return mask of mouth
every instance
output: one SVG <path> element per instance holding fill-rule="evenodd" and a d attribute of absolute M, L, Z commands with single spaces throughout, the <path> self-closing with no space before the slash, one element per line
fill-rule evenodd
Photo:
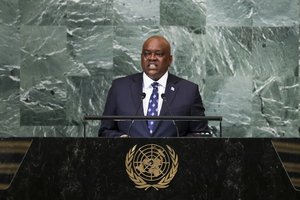
<path fill-rule="evenodd" d="M 146 66 L 150 69 L 157 69 L 157 65 L 154 63 L 150 63 Z"/>

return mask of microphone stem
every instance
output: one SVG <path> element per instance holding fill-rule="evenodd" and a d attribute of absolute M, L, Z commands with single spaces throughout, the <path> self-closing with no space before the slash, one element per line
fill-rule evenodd
<path fill-rule="evenodd" d="M 166 98 L 165 94 L 161 94 L 161 96 L 166 105 L 167 109 L 171 116 L 173 116 L 173 113 L 172 113 L 167 101 Z M 180 137 L 179 130 L 178 131 L 178 126 L 176 124 L 175 120 L 172 120 L 173 125 L 174 124 L 176 131 L 177 137 Z"/>
<path fill-rule="evenodd" d="M 146 96 L 146 93 L 142 93 L 141 96 L 139 105 L 134 115 L 135 116 L 136 116 L 142 104 L 143 100 Z M 127 132 L 127 135 L 130 136 L 130 131 L 132 127 L 134 122 L 136 121 L 134 119 L 132 120 Z"/>

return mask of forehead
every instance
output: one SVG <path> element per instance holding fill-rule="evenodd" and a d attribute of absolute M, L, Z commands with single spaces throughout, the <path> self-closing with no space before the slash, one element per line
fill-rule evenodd
<path fill-rule="evenodd" d="M 160 38 L 151 38 L 147 40 L 146 40 L 143 46 L 143 49 L 146 50 L 166 50 L 168 47 L 169 46 L 167 42 Z"/>

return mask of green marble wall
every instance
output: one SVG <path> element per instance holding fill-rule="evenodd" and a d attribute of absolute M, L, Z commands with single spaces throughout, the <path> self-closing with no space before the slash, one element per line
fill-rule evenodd
<path fill-rule="evenodd" d="M 0 137 L 18 136 L 59 137 L 67 136 L 78 137 L 83 136 L 82 118 L 83 114 L 102 114 L 108 88 L 114 78 L 141 71 L 139 57 L 143 40 L 153 34 L 163 34 L 171 41 L 175 58 L 171 71 L 177 75 L 191 80 L 199 84 L 204 101 L 207 115 L 221 115 L 224 119 L 223 123 L 224 137 L 299 137 L 299 28 L 300 0 L 126 0 L 0 0 Z M 89 123 L 86 136 L 92 137 L 97 136 L 98 122 Z M 215 121 L 209 125 L 218 125 Z"/>

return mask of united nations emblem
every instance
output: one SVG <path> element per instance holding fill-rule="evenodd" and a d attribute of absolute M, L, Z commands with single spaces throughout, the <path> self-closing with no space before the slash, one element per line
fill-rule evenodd
<path fill-rule="evenodd" d="M 169 187 L 169 184 L 176 174 L 178 169 L 178 157 L 174 150 L 170 146 L 166 145 L 166 149 L 158 145 L 154 144 L 147 144 L 137 149 L 137 145 L 130 149 L 126 156 L 125 164 L 127 173 L 129 177 L 135 184 L 137 188 L 144 189 L 146 190 L 151 187 L 155 188 L 156 190 Z"/>

